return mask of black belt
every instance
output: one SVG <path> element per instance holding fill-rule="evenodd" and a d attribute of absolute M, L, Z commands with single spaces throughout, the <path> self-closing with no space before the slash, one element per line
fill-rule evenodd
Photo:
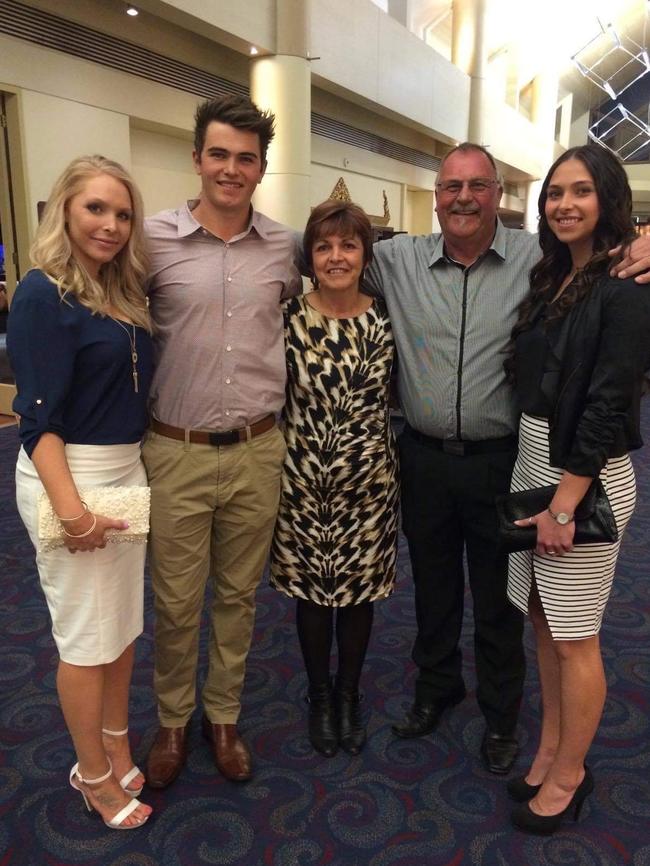
<path fill-rule="evenodd" d="M 453 456 L 470 456 L 479 454 L 505 452 L 517 447 L 517 436 L 513 435 L 499 438 L 471 441 L 473 440 L 442 439 L 431 437 L 420 432 L 407 425 L 405 430 L 417 441 L 427 446 Z"/>

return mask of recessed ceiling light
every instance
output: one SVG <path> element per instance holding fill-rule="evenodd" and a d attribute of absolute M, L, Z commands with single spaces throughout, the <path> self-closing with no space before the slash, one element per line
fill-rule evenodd
<path fill-rule="evenodd" d="M 254 46 L 250 46 L 250 47 L 249 51 L 250 55 L 256 55 L 259 53 L 258 49 Z"/>
<path fill-rule="evenodd" d="M 139 10 L 133 6 L 127 6 L 126 10 L 126 14 L 132 17 L 134 17 L 138 15 L 139 14 Z"/>

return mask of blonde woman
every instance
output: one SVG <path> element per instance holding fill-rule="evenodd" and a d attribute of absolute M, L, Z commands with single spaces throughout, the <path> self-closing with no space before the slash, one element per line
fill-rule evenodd
<path fill-rule="evenodd" d="M 51 616 L 59 657 L 56 688 L 78 759 L 70 773 L 70 785 L 81 792 L 88 809 L 95 809 L 111 829 L 132 829 L 142 825 L 152 810 L 138 800 L 144 777 L 133 765 L 127 735 L 128 695 L 136 637 L 142 632 L 144 545 L 106 544 L 106 530 L 127 528 L 126 522 L 90 512 L 78 493 L 83 486 L 142 485 L 147 483 L 140 457 L 140 441 L 146 425 L 146 402 L 152 371 L 151 327 L 142 286 L 146 271 L 142 200 L 130 177 L 121 166 L 99 155 L 75 159 L 55 183 L 31 252 L 34 267 L 18 285 L 9 315 L 8 349 L 18 388 L 13 410 L 20 416 L 21 447 L 16 472 L 18 509 L 36 548 L 36 564 Z M 45 552 L 37 548 L 37 503 L 45 489 L 65 534 L 65 547 Z"/>

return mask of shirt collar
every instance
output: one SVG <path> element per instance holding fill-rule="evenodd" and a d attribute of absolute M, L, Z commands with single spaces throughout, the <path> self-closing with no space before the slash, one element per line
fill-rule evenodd
<path fill-rule="evenodd" d="M 483 255 L 478 258 L 482 258 L 490 252 L 495 253 L 500 259 L 505 261 L 506 257 L 506 230 L 503 224 L 497 216 L 496 223 L 496 230 L 490 246 Z M 444 239 L 444 235 L 440 232 L 434 245 L 429 265 L 430 267 L 441 261 L 448 261 L 445 251 Z"/>
<path fill-rule="evenodd" d="M 178 219 L 177 228 L 179 237 L 187 237 L 197 232 L 202 230 L 202 226 L 195 218 L 192 213 L 193 209 L 197 206 L 199 199 L 190 199 L 178 210 Z M 247 227 L 241 234 L 235 237 L 240 238 L 248 234 L 253 231 L 263 239 L 266 240 L 268 235 L 263 223 L 263 215 L 252 208 L 251 209 L 251 215 Z"/>

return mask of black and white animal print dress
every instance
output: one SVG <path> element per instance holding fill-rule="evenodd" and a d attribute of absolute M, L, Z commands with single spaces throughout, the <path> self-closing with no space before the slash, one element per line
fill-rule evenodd
<path fill-rule="evenodd" d="M 392 592 L 395 578 L 397 542 L 398 484 L 396 448 L 389 417 L 389 384 L 394 355 L 394 342 L 390 322 L 383 303 L 378 300 L 362 315 L 346 319 L 330 318 L 313 309 L 303 295 L 289 300 L 285 314 L 285 339 L 288 379 L 284 420 L 288 451 L 284 466 L 280 504 L 271 553 L 270 584 L 286 594 L 329 606 L 344 606 L 384 598 Z"/>

